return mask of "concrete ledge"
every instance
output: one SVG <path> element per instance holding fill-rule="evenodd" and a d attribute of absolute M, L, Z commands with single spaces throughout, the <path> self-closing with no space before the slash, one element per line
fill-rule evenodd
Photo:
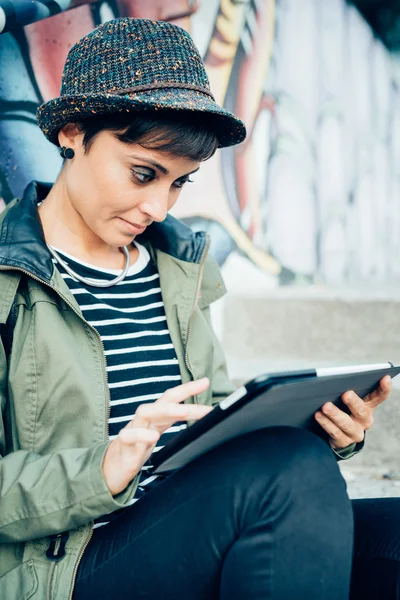
<path fill-rule="evenodd" d="M 262 357 L 269 357 L 275 360 L 312 360 L 322 364 L 334 362 L 371 362 L 400 361 L 400 300 L 342 298 L 314 297 L 292 292 L 290 296 L 282 293 L 272 292 L 269 296 L 258 297 L 230 294 L 226 297 L 224 308 L 223 329 L 223 343 L 232 356 L 258 360 Z"/>

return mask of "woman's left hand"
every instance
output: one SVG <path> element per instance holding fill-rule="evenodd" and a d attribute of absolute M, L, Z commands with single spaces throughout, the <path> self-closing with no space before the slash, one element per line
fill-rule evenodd
<path fill-rule="evenodd" d="M 373 413 L 377 406 L 387 399 L 390 394 L 392 387 L 392 382 L 390 376 L 385 376 L 380 382 L 379 386 L 362 400 L 354 391 L 349 391 L 342 395 L 342 400 L 350 410 L 350 414 L 348 414 L 329 402 L 323 405 L 320 411 L 315 414 L 315 417 L 320 426 L 329 434 L 330 445 L 336 450 L 345 448 L 351 444 L 362 442 L 364 438 L 365 431 L 371 428 L 373 424 Z"/>

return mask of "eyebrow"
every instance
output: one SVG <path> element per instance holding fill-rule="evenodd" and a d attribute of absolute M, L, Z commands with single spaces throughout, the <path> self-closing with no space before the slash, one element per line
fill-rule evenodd
<path fill-rule="evenodd" d="M 163 173 L 168 175 L 169 173 L 168 169 L 159 163 L 155 161 L 149 160 L 137 155 L 131 154 L 130 157 L 143 162 L 147 163 L 151 165 Z M 179 179 L 186 176 L 190 175 L 198 171 L 200 167 L 198 167 L 198 168 L 190 172 L 185 174 L 178 178 Z"/>

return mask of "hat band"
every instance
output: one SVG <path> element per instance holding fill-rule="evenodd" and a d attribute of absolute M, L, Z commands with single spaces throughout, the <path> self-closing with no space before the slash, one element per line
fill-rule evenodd
<path fill-rule="evenodd" d="M 204 87 L 198 86 L 193 84 L 189 84 L 177 82 L 164 82 L 149 84 L 140 85 L 129 88 L 114 88 L 111 90 L 107 91 L 107 93 L 115 95 L 121 95 L 125 94 L 151 90 L 153 89 L 178 88 L 188 89 L 198 91 L 210 97 L 215 102 L 215 98 L 209 89 Z"/>

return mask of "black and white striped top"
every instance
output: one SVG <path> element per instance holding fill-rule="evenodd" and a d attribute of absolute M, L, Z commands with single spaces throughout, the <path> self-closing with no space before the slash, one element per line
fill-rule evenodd
<path fill-rule="evenodd" d="M 120 430 L 132 419 L 139 404 L 153 402 L 168 389 L 181 383 L 180 369 L 168 329 L 158 273 L 145 247 L 134 242 L 139 251 L 138 259 L 130 268 L 126 277 L 123 281 L 109 288 L 99 288 L 84 284 L 73 278 L 53 259 L 62 276 L 79 305 L 84 317 L 98 332 L 104 345 L 111 402 L 111 409 L 109 421 L 109 437 L 114 440 Z M 119 271 L 98 268 L 83 262 L 54 247 L 64 261 L 79 275 L 102 281 L 114 279 Z M 138 489 L 131 504 L 140 499 L 146 492 L 163 478 L 152 475 L 150 471 L 151 457 L 143 467 Z M 179 431 L 186 428 L 186 423 L 177 423 L 163 434 L 154 450 L 158 451 Z M 107 524 L 122 511 L 117 511 L 96 520 L 95 527 Z"/>

